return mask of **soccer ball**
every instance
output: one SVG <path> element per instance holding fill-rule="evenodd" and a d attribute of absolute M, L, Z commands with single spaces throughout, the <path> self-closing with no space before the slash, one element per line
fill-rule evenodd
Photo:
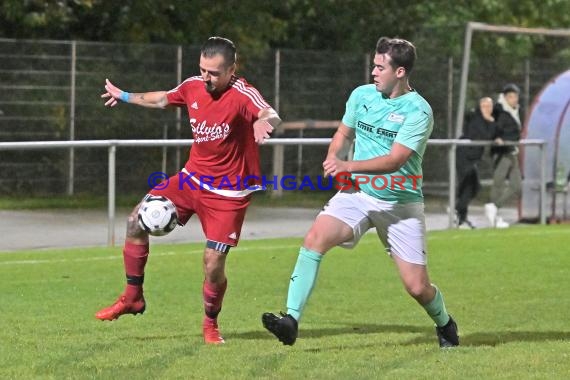
<path fill-rule="evenodd" d="M 176 207 L 169 199 L 163 196 L 146 196 L 138 210 L 138 222 L 140 227 L 151 235 L 154 236 L 164 236 L 171 232 L 176 226 L 178 222 Z"/>

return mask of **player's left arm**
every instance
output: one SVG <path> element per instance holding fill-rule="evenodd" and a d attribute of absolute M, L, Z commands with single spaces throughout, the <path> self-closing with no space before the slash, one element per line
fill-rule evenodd
<path fill-rule="evenodd" d="M 380 174 L 392 173 L 400 169 L 408 160 L 415 151 L 399 143 L 395 142 L 389 154 L 365 160 L 351 161 L 344 161 L 334 158 L 330 158 L 325 161 L 323 165 L 326 172 L 335 175 L 342 172 Z"/>
<path fill-rule="evenodd" d="M 324 162 L 325 171 L 333 175 L 343 172 L 370 174 L 385 174 L 397 171 L 409 160 L 412 155 L 421 149 L 427 141 L 431 132 L 433 124 L 433 120 L 431 109 L 425 110 L 421 109 L 407 117 L 403 126 L 400 129 L 389 153 L 385 155 L 365 160 L 349 161 L 343 161 L 332 158 Z"/>
<path fill-rule="evenodd" d="M 270 138 L 270 134 L 272 133 L 275 128 L 277 128 L 282 121 L 276 111 L 272 108 L 264 108 L 258 111 L 257 120 L 253 124 L 255 142 L 259 144 L 264 144 L 265 140 Z"/>
<path fill-rule="evenodd" d="M 116 106 L 120 101 L 149 108 L 166 108 L 169 104 L 166 91 L 156 91 L 141 93 L 129 93 L 124 91 L 117 87 L 107 79 L 104 87 L 106 92 L 100 97 L 106 99 L 105 106 L 112 107 Z"/>

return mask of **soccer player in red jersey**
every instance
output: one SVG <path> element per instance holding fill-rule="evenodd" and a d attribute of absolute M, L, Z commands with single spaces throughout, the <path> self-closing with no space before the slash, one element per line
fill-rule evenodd
<path fill-rule="evenodd" d="M 225 343 L 218 329 L 217 317 L 221 309 L 227 282 L 225 271 L 225 261 L 230 248 L 237 245 L 246 210 L 253 192 L 260 180 L 259 155 L 257 144 L 262 144 L 281 121 L 277 113 L 264 99 L 256 89 L 235 75 L 236 65 L 236 48 L 232 41 L 219 37 L 211 37 L 202 45 L 199 65 L 201 75 L 189 78 L 172 90 L 141 93 L 130 93 L 120 90 L 107 79 L 104 93 L 101 97 L 107 99 L 105 106 L 114 107 L 121 101 L 149 108 L 165 108 L 169 106 L 186 106 L 194 139 L 189 158 L 181 172 L 169 178 L 168 187 L 158 186 L 148 194 L 165 196 L 175 204 L 180 224 L 185 224 L 194 213 L 198 215 L 207 240 L 204 255 L 204 271 L 203 294 L 205 313 L 203 321 L 203 333 L 205 342 L 211 344 Z M 97 312 L 95 317 L 101 320 L 114 320 L 122 315 L 143 313 L 146 306 L 143 294 L 144 271 L 149 251 L 149 235 L 137 223 L 138 204 L 128 218 L 128 225 L 123 254 L 127 281 L 126 288 L 114 304 Z M 200 185 L 203 180 L 208 186 Z"/>

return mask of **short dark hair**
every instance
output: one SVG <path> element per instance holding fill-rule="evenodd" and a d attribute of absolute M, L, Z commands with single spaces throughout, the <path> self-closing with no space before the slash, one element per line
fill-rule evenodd
<path fill-rule="evenodd" d="M 520 94 L 520 89 L 517 85 L 513 83 L 509 83 L 504 86 L 502 92 L 504 94 L 506 94 L 510 92 L 514 92 L 518 94 Z"/>
<path fill-rule="evenodd" d="M 205 57 L 210 58 L 214 56 L 219 54 L 223 56 L 226 67 L 233 65 L 236 61 L 236 48 L 233 42 L 226 38 L 214 36 L 209 38 L 201 47 L 201 55 Z"/>
<path fill-rule="evenodd" d="M 376 54 L 387 54 L 391 59 L 391 63 L 392 68 L 397 69 L 398 67 L 402 67 L 406 70 L 406 74 L 409 75 L 413 68 L 416 58 L 416 47 L 410 42 L 403 39 L 395 38 L 381 37 L 376 44 Z"/>

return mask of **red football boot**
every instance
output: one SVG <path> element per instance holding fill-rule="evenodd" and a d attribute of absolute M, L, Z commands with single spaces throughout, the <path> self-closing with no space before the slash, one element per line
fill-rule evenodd
<path fill-rule="evenodd" d="M 216 319 L 212 319 L 204 316 L 203 325 L 203 332 L 204 342 L 207 344 L 221 344 L 226 343 L 220 333 L 217 323 Z"/>
<path fill-rule="evenodd" d="M 127 314 L 143 314 L 146 308 L 146 304 L 143 296 L 139 300 L 132 302 L 127 302 L 125 296 L 121 295 L 117 301 L 113 305 L 106 308 L 102 309 L 95 314 L 95 317 L 100 320 L 107 320 L 111 321 L 117 319 L 122 315 Z"/>

